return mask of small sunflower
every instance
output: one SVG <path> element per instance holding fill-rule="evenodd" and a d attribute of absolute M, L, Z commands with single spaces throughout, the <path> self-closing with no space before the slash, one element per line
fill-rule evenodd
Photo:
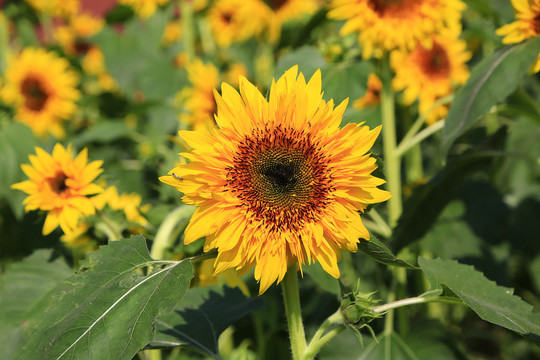
<path fill-rule="evenodd" d="M 216 110 L 216 104 L 213 93 L 215 88 L 219 85 L 219 71 L 212 63 L 203 63 L 200 59 L 196 59 L 186 67 L 188 78 L 192 86 L 181 91 L 178 95 L 179 100 L 183 103 L 186 112 L 180 115 L 180 120 L 191 127 L 195 130 L 203 130 L 208 129 L 214 126 L 214 114 Z"/>
<path fill-rule="evenodd" d="M 404 89 L 404 104 L 410 104 L 419 99 L 419 110 L 421 114 L 429 110 L 437 99 L 452 93 L 454 86 L 464 84 L 470 75 L 466 63 L 471 57 L 471 53 L 466 50 L 466 42 L 457 38 L 459 33 L 447 31 L 444 35 L 437 35 L 432 37 L 432 45 L 429 49 L 420 44 L 410 52 L 396 50 L 391 53 L 391 66 L 395 72 L 395 76 L 392 81 L 393 88 L 398 91 Z M 448 106 L 441 105 L 431 111 L 426 120 L 429 125 L 446 116 Z"/>
<path fill-rule="evenodd" d="M 261 17 L 259 21 L 265 23 L 267 29 L 270 42 L 275 42 L 279 40 L 282 27 L 284 23 L 300 19 L 305 16 L 313 14 L 320 6 L 320 2 L 317 0 L 258 0 L 261 5 L 258 7 Z"/>
<path fill-rule="evenodd" d="M 115 186 L 110 186 L 98 195 L 91 199 L 97 210 L 102 210 L 105 206 L 109 206 L 112 210 L 123 211 L 125 216 L 128 221 L 144 227 L 148 225 L 148 221 L 142 214 L 146 212 L 150 209 L 150 205 L 148 204 L 141 206 L 142 197 L 138 194 L 134 193 L 123 193 L 119 194 Z"/>
<path fill-rule="evenodd" d="M 403 50 L 412 50 L 420 40 L 427 49 L 431 46 L 431 36 L 444 28 L 452 28 L 459 25 L 461 18 L 461 13 L 466 5 L 460 0 L 333 0 L 331 5 L 332 9 L 329 13 L 329 17 L 334 19 L 347 20 L 341 31 L 343 35 L 358 31 L 358 40 L 363 49 L 363 57 L 367 59 L 373 56 L 381 57 L 383 53 L 397 48 Z"/>
<path fill-rule="evenodd" d="M 253 0 L 218 0 L 213 4 L 208 13 L 208 18 L 211 30 L 217 45 L 224 48 L 228 47 L 233 43 L 241 42 L 257 34 L 262 29 L 260 21 L 254 19 L 254 10 L 258 3 Z"/>
<path fill-rule="evenodd" d="M 361 110 L 367 107 L 379 106 L 380 101 L 380 95 L 382 88 L 382 83 L 379 77 L 372 73 L 368 76 L 367 89 L 365 95 L 354 102 L 353 106 L 357 109 Z"/>
<path fill-rule="evenodd" d="M 191 162 L 176 167 L 160 180 L 182 192 L 184 203 L 198 206 L 184 234 L 186 245 L 206 236 L 204 250 L 219 249 L 213 272 L 218 274 L 230 268 L 246 271 L 255 266 L 255 279 L 260 282 L 260 293 L 264 292 L 271 284 L 282 280 L 288 267 L 297 262 L 301 271 L 303 265 L 318 261 L 325 271 L 337 278 L 340 274 L 337 263 L 341 258 L 340 250 L 357 251 L 358 238 L 369 239 L 369 234 L 362 222 L 359 212 L 363 212 L 367 205 L 387 200 L 391 194 L 378 188 L 385 181 L 370 175 L 376 168 L 376 159 L 367 154 L 382 128 L 370 130 L 365 126 L 349 124 L 343 128 L 339 127 L 347 101 L 334 108 L 332 99 L 327 103 L 322 99 L 320 70 L 316 72 L 308 83 L 295 65 L 271 86 L 268 100 L 245 78 L 240 78 L 240 93 L 224 82 L 221 94 L 214 92 L 218 108 L 216 119 L 217 127 L 212 129 L 210 134 L 199 131 L 180 131 L 179 136 L 192 148 L 182 155 Z"/>
<path fill-rule="evenodd" d="M 504 36 L 502 43 L 507 44 L 518 43 L 533 37 L 540 36 L 540 0 L 511 0 L 515 13 L 516 21 L 510 24 L 505 25 L 497 30 L 496 34 L 500 36 Z M 540 53 L 530 72 L 535 73 L 540 71 Z"/>
<path fill-rule="evenodd" d="M 15 58 L 9 60 L 5 75 L 6 82 L 1 94 L 6 103 L 14 105 L 16 109 L 15 119 L 27 125 L 40 137 L 50 133 L 61 139 L 65 134 L 64 129 L 61 124 L 63 119 L 69 119 L 75 112 L 77 108 L 76 102 L 81 95 L 77 89 L 78 77 L 76 73 L 70 69 L 68 61 L 42 49 L 26 48 Z"/>
<path fill-rule="evenodd" d="M 78 221 L 82 217 L 94 214 L 95 208 L 89 196 L 99 193 L 104 190 L 93 182 L 102 171 L 101 166 L 103 161 L 95 161 L 88 163 L 87 148 L 83 149 L 74 159 L 71 153 L 71 145 L 65 148 L 57 142 L 51 155 L 36 146 L 36 155 L 29 155 L 30 164 L 24 164 L 20 166 L 29 179 L 12 185 L 11 187 L 23 191 L 29 195 L 23 202 L 26 212 L 37 209 L 48 212 L 43 228 L 43 234 L 47 235 L 60 225 L 65 234 L 69 234 L 78 229 Z"/>
<path fill-rule="evenodd" d="M 148 18 L 154 14 L 158 7 L 166 4 L 170 0 L 118 0 L 118 3 L 132 7 L 136 14 L 140 17 L 144 19 Z"/>
<path fill-rule="evenodd" d="M 54 16 L 66 18 L 73 16 L 79 12 L 80 4 L 79 0 L 26 0 L 36 11 L 45 13 L 51 16 Z"/>
<path fill-rule="evenodd" d="M 67 25 L 62 25 L 55 28 L 53 35 L 56 40 L 67 54 L 85 54 L 88 49 L 92 46 L 88 40 L 91 36 L 95 35 L 101 31 L 104 25 L 104 20 L 85 13 L 81 13 L 70 17 Z"/>

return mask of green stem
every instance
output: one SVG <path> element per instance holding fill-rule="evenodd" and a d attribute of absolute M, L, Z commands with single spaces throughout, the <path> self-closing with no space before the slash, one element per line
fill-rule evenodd
<path fill-rule="evenodd" d="M 417 134 L 407 141 L 402 141 L 399 146 L 395 150 L 395 156 L 400 157 L 409 150 L 417 144 L 418 144 L 426 138 L 430 136 L 443 128 L 445 124 L 445 120 L 441 120 L 426 128 Z"/>
<path fill-rule="evenodd" d="M 391 228 L 386 222 L 381 215 L 377 212 L 375 208 L 373 208 L 366 214 L 368 214 L 377 226 L 377 229 L 380 235 L 382 235 L 387 238 L 389 238 L 392 234 L 392 230 Z"/>
<path fill-rule="evenodd" d="M 109 239 L 109 241 L 114 241 L 122 239 L 122 236 L 121 231 L 116 224 L 108 219 L 103 213 L 99 212 L 97 214 L 101 222 L 97 224 L 97 227 L 101 229 L 107 236 Z"/>
<path fill-rule="evenodd" d="M 321 325 L 314 335 L 312 339 L 306 349 L 303 356 L 303 360 L 309 360 L 313 359 L 324 345 L 328 342 L 347 327 L 343 323 L 343 316 L 340 308 L 335 313 L 328 317 Z M 333 327 L 333 329 L 327 331 L 328 327 Z"/>
<path fill-rule="evenodd" d="M 189 206 L 180 206 L 167 215 L 167 216 L 161 224 L 156 234 L 150 254 L 152 258 L 158 260 L 163 258 L 166 250 L 171 246 L 174 240 L 174 236 L 175 230 L 179 222 L 186 218 L 191 216 L 195 209 L 195 207 Z"/>
<path fill-rule="evenodd" d="M 391 85 L 391 73 L 389 65 L 388 57 L 386 57 L 383 66 L 383 88 L 381 94 L 382 128 L 384 157 L 388 188 L 392 196 L 388 201 L 389 224 L 394 228 L 402 211 L 402 196 L 401 181 L 400 158 L 395 154 L 396 144 L 396 132 L 395 111 L 394 94 Z"/>
<path fill-rule="evenodd" d="M 0 14 L 0 74 L 3 74 L 5 69 L 7 65 L 7 61 L 10 55 L 11 51 L 9 47 L 9 31 L 8 20 L 4 14 Z"/>
<path fill-rule="evenodd" d="M 435 296 L 423 297 L 419 296 L 395 301 L 382 305 L 372 308 L 371 312 L 375 314 L 383 313 L 390 310 L 405 306 L 413 305 L 422 303 L 426 303 L 435 302 L 442 303 L 457 304 L 464 305 L 463 302 L 458 299 L 451 297 L 439 296 Z"/>
<path fill-rule="evenodd" d="M 289 332 L 293 360 L 301 360 L 306 348 L 306 342 L 302 319 L 298 286 L 296 265 L 292 265 L 288 270 L 281 284 Z"/>
<path fill-rule="evenodd" d="M 188 60 L 189 61 L 193 60 L 195 53 L 195 37 L 194 28 L 193 9 L 193 5 L 191 0 L 179 0 L 179 6 L 181 11 L 182 29 L 182 35 L 184 46 L 184 50 Z"/>

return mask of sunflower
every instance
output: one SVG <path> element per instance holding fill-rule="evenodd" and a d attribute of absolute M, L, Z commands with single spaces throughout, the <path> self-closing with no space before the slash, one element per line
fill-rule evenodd
<path fill-rule="evenodd" d="M 216 103 L 214 99 L 213 91 L 219 84 L 219 71 L 212 63 L 203 63 L 200 59 L 196 59 L 186 66 L 188 77 L 192 87 L 186 88 L 179 93 L 177 97 L 182 102 L 186 112 L 180 115 L 180 120 L 191 127 L 196 130 L 204 130 L 214 126 L 214 115 L 216 108 Z"/>
<path fill-rule="evenodd" d="M 114 186 L 110 186 L 100 194 L 92 198 L 92 202 L 97 210 L 101 210 L 108 205 L 113 210 L 117 211 L 122 210 L 125 216 L 128 221 L 144 227 L 148 225 L 148 220 L 141 214 L 146 212 L 150 209 L 150 205 L 148 204 L 141 206 L 142 197 L 138 194 L 134 193 L 125 193 L 119 194 L 117 188 Z"/>
<path fill-rule="evenodd" d="M 87 148 L 83 149 L 74 159 L 71 153 L 71 145 L 65 148 L 57 142 L 51 155 L 36 146 L 36 155 L 29 155 L 30 164 L 24 164 L 20 166 L 29 179 L 12 185 L 11 187 L 25 192 L 29 195 L 23 202 L 26 212 L 37 209 L 48 212 L 43 228 L 44 236 L 50 233 L 59 225 L 65 234 L 69 234 L 78 229 L 78 219 L 95 213 L 95 208 L 89 196 L 100 192 L 104 190 L 93 182 L 102 171 L 101 166 L 103 161 L 95 161 L 88 163 Z"/>
<path fill-rule="evenodd" d="M 381 57 L 384 52 L 398 48 L 402 50 L 412 50 L 420 40 L 427 49 L 431 46 L 431 36 L 444 28 L 452 28 L 459 25 L 461 18 L 461 13 L 466 4 L 459 0 L 333 0 L 331 5 L 332 9 L 329 13 L 329 18 L 347 20 L 341 31 L 343 35 L 358 31 L 358 40 L 363 49 L 363 57 L 367 59 L 373 56 Z"/>
<path fill-rule="evenodd" d="M 356 251 L 359 238 L 369 239 L 369 234 L 362 222 L 359 212 L 363 212 L 367 205 L 387 200 L 391 194 L 376 187 L 385 181 L 370 175 L 376 168 L 376 160 L 367 153 L 380 132 L 380 127 L 370 131 L 367 127 L 351 123 L 341 129 L 339 125 L 347 104 L 346 100 L 335 108 L 332 99 L 327 103 L 322 99 L 320 70 L 316 72 L 308 83 L 295 65 L 276 82 L 272 82 L 268 100 L 246 78 L 240 77 L 240 94 L 225 82 L 222 86 L 222 95 L 214 91 L 218 109 L 216 120 L 217 126 L 210 134 L 199 131 L 180 131 L 179 136 L 192 148 L 183 155 L 190 163 L 176 167 L 160 180 L 182 192 L 184 202 L 198 207 L 185 231 L 185 244 L 206 236 L 204 250 L 218 249 L 214 273 L 218 274 L 230 268 L 245 271 L 255 267 L 254 277 L 260 284 L 261 294 L 274 282 L 282 280 L 288 267 L 297 262 L 301 271 L 303 265 L 318 261 L 325 271 L 337 278 L 340 273 L 337 265 L 341 249 Z"/>
<path fill-rule="evenodd" d="M 217 45 L 224 48 L 228 47 L 233 43 L 241 42 L 253 36 L 262 30 L 261 21 L 254 19 L 255 9 L 258 5 L 257 1 L 251 0 L 218 0 L 213 4 L 208 13 L 208 18 L 211 30 Z"/>
<path fill-rule="evenodd" d="M 91 36 L 95 35 L 101 31 L 104 25 L 104 20 L 85 13 L 81 13 L 70 17 L 67 25 L 62 25 L 55 28 L 53 35 L 57 42 L 58 42 L 67 54 L 84 54 L 91 46 L 88 40 Z"/>
<path fill-rule="evenodd" d="M 540 0 L 511 0 L 517 20 L 510 24 L 505 25 L 497 30 L 496 34 L 500 36 L 504 36 L 502 43 L 507 44 L 518 43 L 526 39 L 538 36 L 540 35 Z M 540 71 L 540 53 L 530 72 L 535 73 Z"/>
<path fill-rule="evenodd" d="M 78 13 L 80 6 L 79 0 L 26 0 L 36 11 L 45 13 L 50 16 L 55 16 L 67 18 L 74 15 Z"/>
<path fill-rule="evenodd" d="M 162 6 L 166 4 L 169 0 L 118 0 L 118 3 L 132 7 L 136 14 L 140 17 L 146 19 L 153 15 L 157 9 L 158 6 Z"/>
<path fill-rule="evenodd" d="M 16 120 L 26 124 L 39 136 L 45 136 L 48 132 L 61 139 L 65 134 L 61 121 L 72 116 L 77 108 L 75 101 L 79 99 L 80 94 L 76 87 L 78 82 L 78 75 L 70 69 L 68 61 L 42 49 L 26 48 L 14 59 L 10 59 L 5 75 L 6 82 L 1 95 L 5 102 L 16 106 Z"/>
<path fill-rule="evenodd" d="M 300 19 L 305 16 L 313 14 L 320 6 L 320 1 L 316 0 L 257 0 L 259 4 L 257 7 L 257 13 L 259 17 L 258 21 L 264 23 L 267 30 L 267 34 L 270 42 L 274 43 L 279 40 L 282 27 L 284 23 Z"/>
<path fill-rule="evenodd" d="M 471 57 L 471 53 L 466 50 L 466 42 L 457 38 L 459 33 L 448 31 L 441 35 L 432 36 L 432 48 L 426 48 L 420 43 L 410 52 L 396 50 L 391 53 L 391 66 L 395 72 L 395 76 L 392 81 L 393 88 L 398 91 L 404 89 L 404 104 L 410 104 L 417 99 L 419 100 L 419 112 L 422 114 L 429 110 L 437 99 L 452 93 L 454 86 L 464 84 L 470 75 L 466 63 Z M 432 124 L 447 114 L 448 106 L 441 105 L 430 111 L 426 120 L 428 124 Z"/>
<path fill-rule="evenodd" d="M 376 74 L 370 73 L 368 77 L 367 88 L 366 92 L 364 96 L 356 100 L 353 106 L 357 109 L 361 110 L 367 107 L 378 106 L 380 102 L 380 93 L 382 89 L 382 83 L 380 79 Z"/>

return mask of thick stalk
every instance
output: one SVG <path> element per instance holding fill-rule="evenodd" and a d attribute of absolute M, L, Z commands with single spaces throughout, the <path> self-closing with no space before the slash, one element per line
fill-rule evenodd
<path fill-rule="evenodd" d="M 181 12 L 182 28 L 182 34 L 184 47 L 184 51 L 188 61 L 192 61 L 195 54 L 195 34 L 194 29 L 193 8 L 193 4 L 191 0 L 179 0 L 179 4 Z"/>
<path fill-rule="evenodd" d="M 163 259 L 166 249 L 169 248 L 174 240 L 174 236 L 175 230 L 180 221 L 190 216 L 194 211 L 196 207 L 188 206 L 180 206 L 167 215 L 167 216 L 161 224 L 156 234 L 150 254 L 152 258 L 159 260 Z"/>
<path fill-rule="evenodd" d="M 402 190 L 401 181 L 400 158 L 395 154 L 396 146 L 396 131 L 395 112 L 394 93 L 391 86 L 391 73 L 387 56 L 383 64 L 383 88 L 381 94 L 382 128 L 384 158 L 388 189 L 392 195 L 388 202 L 388 209 L 389 223 L 391 227 L 395 226 L 402 211 Z"/>
<path fill-rule="evenodd" d="M 283 297 L 289 332 L 293 360 L 301 360 L 306 348 L 306 343 L 301 311 L 298 286 L 296 265 L 292 265 L 288 270 L 281 284 Z"/>

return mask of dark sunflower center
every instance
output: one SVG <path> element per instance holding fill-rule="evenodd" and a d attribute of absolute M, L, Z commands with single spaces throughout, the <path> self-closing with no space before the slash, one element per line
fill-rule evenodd
<path fill-rule="evenodd" d="M 540 35 L 540 14 L 539 14 L 532 20 L 533 30 L 536 35 Z"/>
<path fill-rule="evenodd" d="M 284 6 L 289 0 L 267 0 L 267 2 L 271 7 L 272 9 L 277 10 L 278 10 Z"/>
<path fill-rule="evenodd" d="M 399 5 L 405 0 L 368 0 L 368 3 L 372 9 L 380 15 L 382 16 L 388 8 L 394 6 Z"/>
<path fill-rule="evenodd" d="M 232 15 L 231 13 L 227 12 L 226 12 L 221 15 L 222 19 L 225 23 L 230 24 L 233 16 Z"/>
<path fill-rule="evenodd" d="M 49 183 L 53 191 L 58 194 L 62 194 L 68 188 L 66 184 L 67 177 L 63 172 L 59 172 L 54 178 L 50 179 Z"/>
<path fill-rule="evenodd" d="M 34 111 L 41 111 L 44 107 L 49 97 L 49 95 L 40 80 L 36 78 L 32 77 L 28 77 L 24 79 L 21 85 L 21 92 L 25 99 L 25 106 L 30 109 Z"/>
<path fill-rule="evenodd" d="M 331 169 L 318 144 L 313 143 L 309 135 L 303 132 L 286 128 L 279 127 L 272 129 L 264 129 L 247 136 L 239 146 L 232 166 L 228 169 L 227 180 L 227 188 L 242 201 L 242 207 L 269 228 L 275 231 L 298 229 L 305 222 L 317 218 L 318 214 L 327 206 L 330 194 L 333 190 L 331 174 Z"/>
<path fill-rule="evenodd" d="M 423 50 L 421 55 L 424 60 L 422 66 L 424 72 L 432 76 L 448 77 L 450 73 L 450 62 L 446 50 L 438 43 L 434 42 L 431 50 Z"/>

